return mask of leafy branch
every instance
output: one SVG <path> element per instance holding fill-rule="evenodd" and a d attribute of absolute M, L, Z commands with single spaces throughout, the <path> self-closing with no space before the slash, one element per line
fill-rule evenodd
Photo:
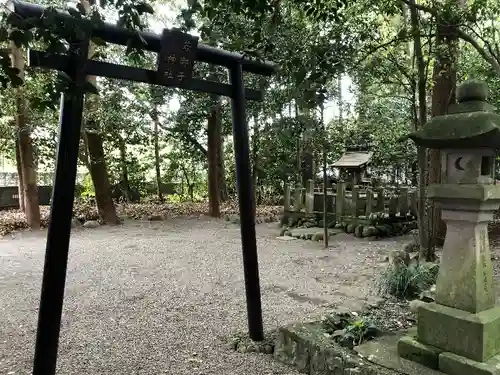
<path fill-rule="evenodd" d="M 65 54 L 72 53 L 71 47 L 75 41 L 90 39 L 97 45 L 105 45 L 104 41 L 97 38 L 92 38 L 92 30 L 103 25 L 104 21 L 98 7 L 93 7 L 89 13 L 82 4 L 78 3 L 75 7 L 67 7 L 66 15 L 52 6 L 45 8 L 41 17 L 22 17 L 5 6 L 0 23 L 0 43 L 11 43 L 17 48 L 29 48 L 33 46 L 43 46 L 48 53 Z M 117 0 L 104 0 L 102 6 L 111 5 L 118 9 L 119 18 L 117 25 L 134 31 L 133 36 L 127 44 L 127 54 L 138 53 L 145 44 L 139 36 L 139 32 L 145 28 L 141 19 L 141 15 L 154 13 L 154 9 L 147 2 L 140 2 Z M 19 76 L 19 70 L 11 66 L 9 49 L 2 49 L 0 53 L 0 84 L 4 89 L 9 85 L 16 87 L 22 85 L 23 81 Z M 56 86 L 58 90 L 65 86 L 64 79 Z M 68 19 L 67 14 L 71 15 Z"/>
<path fill-rule="evenodd" d="M 500 56 L 498 56 L 488 43 L 485 43 L 486 47 L 481 46 L 479 42 L 471 35 L 464 31 L 461 27 L 465 25 L 456 25 L 456 32 L 458 37 L 463 40 L 467 42 L 490 64 L 492 68 L 496 73 L 500 75 Z M 399 0 L 411 7 L 414 7 L 419 10 L 427 13 L 433 16 L 437 19 L 442 19 L 442 15 L 439 9 L 432 7 L 426 6 L 421 4 L 417 4 L 409 0 Z"/>

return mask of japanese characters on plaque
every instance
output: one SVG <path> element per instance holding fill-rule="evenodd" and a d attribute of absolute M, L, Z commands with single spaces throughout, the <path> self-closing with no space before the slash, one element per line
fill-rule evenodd
<path fill-rule="evenodd" d="M 158 57 L 158 65 L 157 70 L 158 78 L 162 83 L 172 85 L 180 85 L 183 80 L 190 79 L 192 76 L 194 62 L 196 59 L 196 54 L 198 43 L 198 38 L 194 36 L 184 33 L 177 29 L 164 29 L 162 34 L 161 47 Z"/>

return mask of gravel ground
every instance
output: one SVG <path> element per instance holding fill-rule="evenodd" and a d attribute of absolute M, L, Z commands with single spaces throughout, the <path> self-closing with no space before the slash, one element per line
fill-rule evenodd
<path fill-rule="evenodd" d="M 280 364 L 263 354 L 242 354 L 228 350 L 225 342 L 234 332 L 246 330 L 246 311 L 239 227 L 228 223 L 205 219 L 178 220 L 154 223 L 126 222 L 123 226 L 73 230 L 58 362 L 58 374 L 176 374 L 239 374 L 299 374 L 294 369 Z M 390 248 L 402 245 L 393 239 L 370 243 L 343 235 L 337 235 L 330 248 L 324 251 L 320 243 L 299 240 L 285 241 L 276 239 L 278 231 L 276 224 L 264 224 L 257 226 L 264 323 L 267 330 L 292 322 L 316 319 L 333 308 L 345 308 L 355 312 L 365 303 L 375 303 L 371 291 L 374 278 L 385 264 L 380 261 Z M 45 245 L 45 231 L 34 233 L 20 233 L 14 238 L 0 239 L 0 374 L 30 374 L 32 360 Z"/>

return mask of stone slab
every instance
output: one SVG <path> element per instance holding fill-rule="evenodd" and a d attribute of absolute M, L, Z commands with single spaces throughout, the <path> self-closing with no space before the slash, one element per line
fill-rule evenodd
<path fill-rule="evenodd" d="M 419 307 L 418 316 L 418 340 L 422 343 L 436 347 L 440 349 L 460 355 L 479 362 L 484 362 L 500 352 L 500 308 L 497 307 L 475 314 L 434 303 L 426 303 Z"/>
<path fill-rule="evenodd" d="M 500 356 L 495 356 L 486 362 L 477 362 L 467 358 L 448 352 L 444 352 L 439 355 L 439 369 L 449 375 L 500 375 Z"/>
<path fill-rule="evenodd" d="M 296 238 L 291 236 L 283 235 L 285 236 L 280 236 L 276 237 L 276 239 L 285 241 L 296 240 Z"/>
<path fill-rule="evenodd" d="M 428 187 L 427 197 L 437 199 L 441 198 L 450 199 L 465 199 L 480 202 L 485 202 L 491 200 L 500 199 L 500 186 L 491 184 L 483 185 L 485 184 L 433 184 Z"/>
<path fill-rule="evenodd" d="M 419 363 L 402 358 L 398 354 L 398 343 L 402 337 L 412 333 L 412 331 L 402 331 L 396 334 L 384 336 L 355 347 L 355 351 L 361 355 L 367 360 L 379 366 L 390 369 L 400 374 L 411 375 L 443 375 L 443 373 L 434 369 L 425 366 Z"/>
<path fill-rule="evenodd" d="M 327 334 L 320 322 L 313 322 L 311 323 L 301 323 L 293 324 L 280 328 L 278 337 L 275 343 L 274 357 L 279 361 L 293 366 L 301 372 L 311 375 L 337 375 L 341 374 L 370 375 L 397 375 L 396 371 L 376 365 L 363 358 L 357 356 L 334 343 L 330 335 Z M 436 375 L 423 372 L 416 372 L 408 375 Z"/>
<path fill-rule="evenodd" d="M 309 237 L 311 237 L 317 233 L 323 234 L 324 233 L 324 229 L 319 227 L 312 227 L 308 228 L 295 228 L 290 230 L 291 237 L 300 238 L 304 236 Z M 330 236 L 332 236 L 342 232 L 342 230 L 338 229 L 329 229 L 328 231 Z"/>

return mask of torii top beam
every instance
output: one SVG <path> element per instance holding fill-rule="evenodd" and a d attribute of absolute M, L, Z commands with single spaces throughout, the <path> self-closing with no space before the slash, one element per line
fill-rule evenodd
<path fill-rule="evenodd" d="M 254 73 L 265 76 L 271 76 L 276 72 L 276 68 L 273 63 L 260 61 L 246 58 L 240 54 L 219 49 L 203 44 L 198 44 L 196 55 L 196 60 L 199 61 L 227 67 L 231 67 L 234 63 L 241 63 L 243 71 Z M 128 40 L 134 36 L 134 32 L 105 22 L 103 25 L 93 29 L 92 35 L 112 44 L 122 45 L 126 45 Z M 41 17 L 47 8 L 42 6 L 22 1 L 14 0 L 9 6 L 14 13 L 24 18 Z M 147 42 L 143 49 L 159 53 L 161 45 L 161 35 L 140 31 L 139 34 Z M 69 13 L 63 12 L 57 12 L 61 18 L 74 19 Z M 81 22 L 91 22 L 82 19 Z"/>

